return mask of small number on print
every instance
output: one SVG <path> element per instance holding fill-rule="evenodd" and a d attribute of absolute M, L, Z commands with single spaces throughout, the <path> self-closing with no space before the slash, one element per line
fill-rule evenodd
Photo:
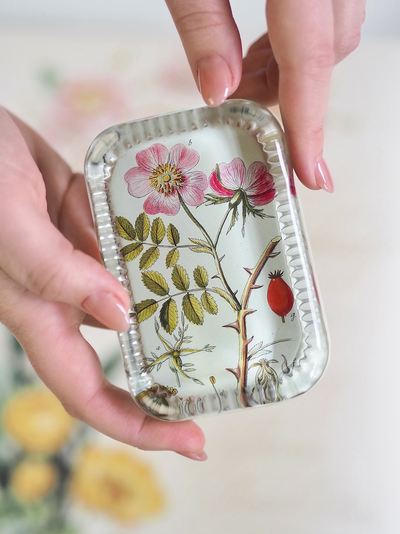
<path fill-rule="evenodd" d="M 191 146 L 192 144 L 192 140 L 190 139 L 188 143 L 188 146 Z"/>
<path fill-rule="evenodd" d="M 293 322 L 295 320 L 296 316 L 295 312 L 294 314 L 293 312 L 291 315 L 291 321 Z"/>
<path fill-rule="evenodd" d="M 161 346 L 157 346 L 156 349 L 156 350 L 160 350 L 161 348 Z"/>

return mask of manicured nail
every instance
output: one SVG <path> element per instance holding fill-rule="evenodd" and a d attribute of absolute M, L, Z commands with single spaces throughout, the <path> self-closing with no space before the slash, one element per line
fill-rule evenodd
<path fill-rule="evenodd" d="M 207 460 L 207 456 L 205 452 L 203 451 L 199 452 L 201 453 L 189 453 L 183 452 L 185 453 L 178 453 L 181 455 L 188 458 L 193 460 L 202 462 Z"/>
<path fill-rule="evenodd" d="M 334 187 L 330 172 L 324 159 L 322 155 L 318 157 L 316 162 L 315 173 L 315 180 L 317 185 L 322 189 L 330 193 L 334 193 Z"/>
<path fill-rule="evenodd" d="M 106 326 L 114 330 L 121 331 L 127 331 L 130 325 L 128 313 L 117 299 L 111 294 L 104 292 L 98 292 L 91 295 L 84 300 L 82 304 L 83 309 L 89 314 Z"/>
<path fill-rule="evenodd" d="M 232 75 L 228 64 L 225 59 L 220 56 L 215 55 L 204 58 L 200 61 L 197 72 L 198 80 L 198 87 L 206 104 L 212 107 L 218 106 L 227 99 L 232 83 Z"/>

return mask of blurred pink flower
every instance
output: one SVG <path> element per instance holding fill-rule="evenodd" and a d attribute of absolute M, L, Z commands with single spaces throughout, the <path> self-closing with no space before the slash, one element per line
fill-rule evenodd
<path fill-rule="evenodd" d="M 114 80 L 107 78 L 83 78 L 65 82 L 60 87 L 56 96 L 54 111 L 54 115 L 59 128 L 67 127 L 73 129 L 87 125 L 92 126 L 94 122 L 104 124 L 104 127 L 123 119 L 127 110 L 127 99 L 121 87 Z"/>
<path fill-rule="evenodd" d="M 144 210 L 149 214 L 163 213 L 167 215 L 176 215 L 180 208 L 179 194 L 185 203 L 191 206 L 198 206 L 204 200 L 204 192 L 207 187 L 207 179 L 204 173 L 199 171 L 189 172 L 199 162 L 199 154 L 194 150 L 188 149 L 182 144 L 175 145 L 170 152 L 163 144 L 154 144 L 149 148 L 138 153 L 136 159 L 138 166 L 132 168 L 125 173 L 125 180 L 128 185 L 128 190 L 131 195 L 137 198 L 148 196 L 143 205 Z"/>

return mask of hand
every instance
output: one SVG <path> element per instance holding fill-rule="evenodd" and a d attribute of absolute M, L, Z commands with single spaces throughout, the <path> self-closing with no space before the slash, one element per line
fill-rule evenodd
<path fill-rule="evenodd" d="M 129 307 L 128 296 L 121 284 L 99 264 L 99 254 L 83 177 L 79 174 L 73 174 L 67 165 L 40 137 L 24 124 L 0 108 L 0 159 L 2 166 L 0 181 L 0 320 L 11 330 L 22 345 L 38 375 L 60 400 L 68 413 L 116 440 L 147 450 L 172 450 L 195 459 L 203 459 L 204 438 L 201 430 L 192 422 L 166 424 L 147 416 L 136 405 L 127 392 L 112 385 L 105 378 L 99 359 L 91 346 L 83 338 L 79 329 L 84 320 L 122 331 L 128 328 L 127 311 Z"/>
<path fill-rule="evenodd" d="M 254 100 L 264 105 L 271 105 L 279 102 L 292 163 L 300 180 L 309 188 L 333 191 L 333 184 L 323 156 L 323 127 L 333 66 L 344 58 L 358 46 L 361 26 L 365 16 L 365 0 L 268 0 L 266 7 L 268 32 L 251 46 L 243 62 L 240 38 L 230 7 L 229 0 L 166 0 L 183 43 L 194 77 L 206 103 L 211 106 L 219 105 L 229 96 Z"/>

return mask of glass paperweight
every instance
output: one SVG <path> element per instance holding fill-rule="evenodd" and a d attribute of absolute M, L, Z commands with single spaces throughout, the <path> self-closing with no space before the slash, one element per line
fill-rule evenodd
<path fill-rule="evenodd" d="M 216 108 L 203 107 L 117 125 L 107 129 L 94 140 L 88 152 L 85 167 L 89 195 L 101 253 L 106 267 L 124 286 L 131 299 L 131 327 L 128 333 L 118 333 L 130 391 L 137 404 L 151 415 L 167 420 L 179 420 L 279 402 L 304 393 L 318 381 L 327 363 L 328 342 L 299 211 L 293 179 L 282 130 L 269 111 L 249 101 L 231 100 Z"/>

